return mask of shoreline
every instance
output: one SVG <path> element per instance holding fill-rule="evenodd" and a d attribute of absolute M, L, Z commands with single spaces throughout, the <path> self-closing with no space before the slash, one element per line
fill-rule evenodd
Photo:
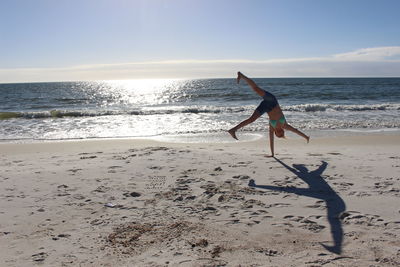
<path fill-rule="evenodd" d="M 221 131 L 222 132 L 208 133 L 184 134 L 151 136 L 129 137 L 104 137 L 82 138 L 60 139 L 18 139 L 0 140 L 0 145 L 7 144 L 21 144 L 44 143 L 73 142 L 98 141 L 129 140 L 136 141 L 145 140 L 159 142 L 183 144 L 187 143 L 190 144 L 213 143 L 236 143 L 237 140 L 233 140 L 227 132 Z M 346 129 L 324 130 L 305 130 L 303 131 L 313 139 L 342 137 L 363 136 L 377 136 L 381 135 L 383 136 L 400 135 L 400 129 L 396 128 L 389 128 L 385 129 Z M 250 142 L 268 138 L 266 131 L 260 132 L 244 131 L 237 132 L 241 137 L 238 141 L 241 142 Z M 298 136 L 288 131 L 288 139 L 298 139 Z"/>
<path fill-rule="evenodd" d="M 179 141 L 175 139 L 151 138 L 99 138 L 87 139 L 55 140 L 21 143 L 16 143 L 10 142 L 4 143 L 0 143 L 0 155 L 19 153 L 54 152 L 60 149 L 73 151 L 83 149 L 96 150 L 97 148 L 108 149 L 118 149 L 125 148 L 129 146 L 135 147 L 158 146 L 178 147 L 187 145 L 197 147 L 219 145 L 226 147 L 248 146 L 257 146 L 264 144 L 269 150 L 269 139 L 265 136 L 261 136 L 257 139 L 234 140 L 228 135 L 225 142 L 216 141 L 202 142 L 189 142 Z M 335 145 L 349 145 L 366 146 L 389 145 L 400 143 L 400 135 L 394 132 L 380 132 L 376 133 L 345 135 L 311 137 L 309 144 L 305 143 L 303 139 L 293 135 L 285 139 L 281 139 L 275 138 L 275 149 L 279 151 L 279 147 L 287 148 L 291 146 L 303 146 L 306 151 L 308 146 L 310 147 L 324 145 L 328 146 Z"/>
<path fill-rule="evenodd" d="M 45 266 L 210 266 L 216 265 L 235 266 L 241 265 L 264 266 L 285 266 L 289 262 L 294 266 L 308 266 L 312 264 L 340 264 L 346 266 L 397 266 L 400 262 L 398 251 L 400 236 L 399 210 L 396 204 L 400 196 L 400 135 L 378 135 L 344 136 L 314 138 L 308 145 L 301 139 L 276 140 L 276 158 L 264 158 L 269 151 L 267 139 L 226 143 L 183 143 L 163 142 L 146 139 L 93 140 L 20 144 L 0 144 L 0 257 L 6 266 L 28 266 L 38 264 Z"/>

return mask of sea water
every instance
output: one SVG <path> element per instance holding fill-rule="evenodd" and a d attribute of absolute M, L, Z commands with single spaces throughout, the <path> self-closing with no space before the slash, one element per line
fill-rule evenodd
<path fill-rule="evenodd" d="M 201 140 L 221 141 L 230 140 L 226 131 L 251 115 L 262 99 L 243 81 L 237 86 L 235 79 L 196 79 L 194 80 L 137 80 L 3 84 L 0 84 L 0 142 L 16 142 L 42 140 L 64 140 L 98 138 L 130 138 L 134 137 L 193 142 Z M 293 126 L 307 133 L 354 132 L 400 131 L 400 78 L 259 78 L 254 80 L 260 87 L 274 94 L 277 98 L 289 123 Z M 268 119 L 266 114 L 254 123 L 247 126 L 238 134 L 244 140 L 253 140 L 266 135 L 268 128 Z"/>

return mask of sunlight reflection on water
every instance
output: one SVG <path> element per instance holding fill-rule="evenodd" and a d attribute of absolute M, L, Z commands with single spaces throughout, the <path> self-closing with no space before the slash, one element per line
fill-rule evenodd
<path fill-rule="evenodd" d="M 144 80 L 129 80 L 107 81 L 98 82 L 103 83 L 102 90 L 108 91 L 107 93 L 111 94 L 116 102 L 113 104 L 138 105 L 156 105 L 167 104 L 175 102 L 182 98 L 182 99 L 187 97 L 186 91 L 191 81 L 187 80 L 159 79 L 148 79 Z"/>

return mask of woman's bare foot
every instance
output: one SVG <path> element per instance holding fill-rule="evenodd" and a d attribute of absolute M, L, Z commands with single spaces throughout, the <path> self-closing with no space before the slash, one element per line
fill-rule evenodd
<path fill-rule="evenodd" d="M 236 79 L 237 83 L 239 84 L 241 77 L 242 74 L 240 73 L 242 72 L 238 72 L 237 75 L 238 75 Z"/>
<path fill-rule="evenodd" d="M 308 136 L 306 136 L 307 143 L 309 143 L 310 137 Z"/>
<path fill-rule="evenodd" d="M 235 139 L 238 140 L 237 136 L 236 135 L 236 131 L 234 129 L 230 129 L 229 131 L 228 129 L 228 133 Z"/>

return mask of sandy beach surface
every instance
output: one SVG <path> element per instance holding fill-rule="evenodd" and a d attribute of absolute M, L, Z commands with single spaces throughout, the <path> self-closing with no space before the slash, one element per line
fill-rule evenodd
<path fill-rule="evenodd" d="M 369 135 L 359 136 L 314 138 L 308 145 L 301 139 L 276 140 L 276 158 L 263 157 L 269 152 L 267 139 L 247 142 L 186 144 L 160 142 L 149 140 L 104 140 L 32 143 L 26 144 L 0 144 L 0 266 L 400 266 L 400 135 Z"/>

